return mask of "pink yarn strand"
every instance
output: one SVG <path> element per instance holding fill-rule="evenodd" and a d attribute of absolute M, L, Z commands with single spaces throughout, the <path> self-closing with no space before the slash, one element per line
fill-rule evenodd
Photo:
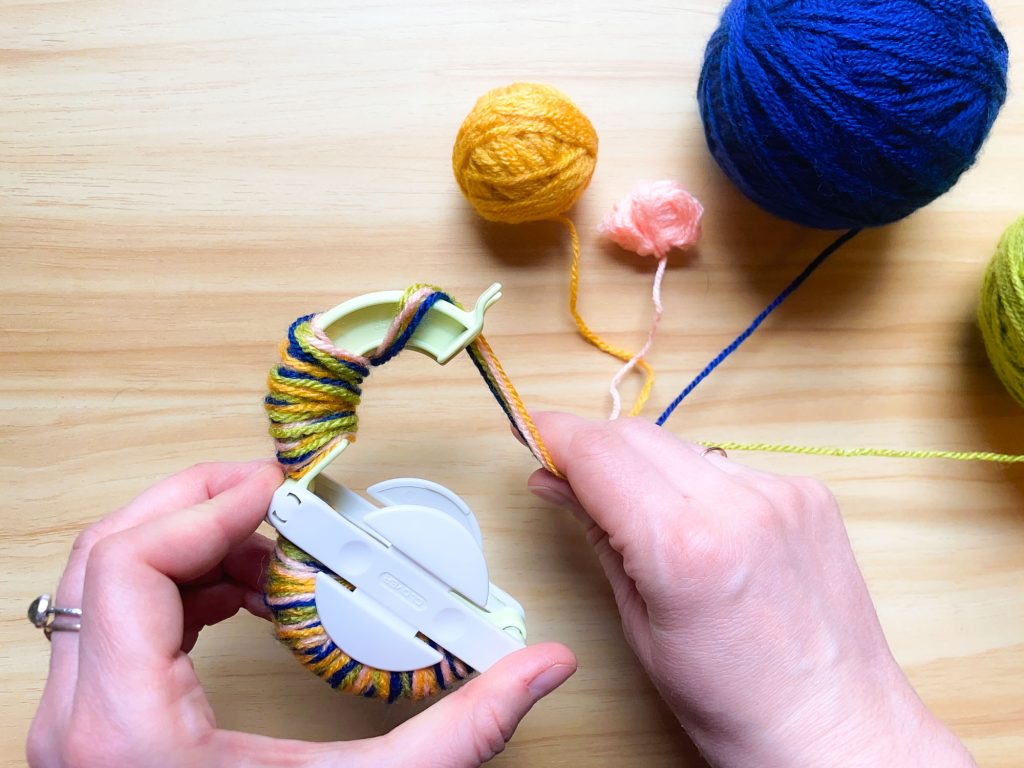
<path fill-rule="evenodd" d="M 498 372 L 492 356 L 485 347 L 477 345 L 476 349 L 491 375 L 491 379 L 507 402 L 513 402 L 514 398 L 504 384 L 502 378 Z M 542 455 L 530 429 L 516 409 L 511 409 L 512 418 L 519 432 L 522 436 L 531 452 L 540 459 Z"/>
<path fill-rule="evenodd" d="M 612 398 L 612 407 L 609 417 L 610 421 L 619 418 L 621 411 L 621 398 L 617 388 L 624 379 L 648 353 L 652 347 L 655 334 L 663 314 L 663 307 L 661 297 L 661 288 L 667 264 L 667 257 L 660 256 L 652 287 L 652 299 L 654 307 L 654 313 L 645 343 L 639 351 L 627 362 L 622 366 L 612 379 L 609 390 Z"/>

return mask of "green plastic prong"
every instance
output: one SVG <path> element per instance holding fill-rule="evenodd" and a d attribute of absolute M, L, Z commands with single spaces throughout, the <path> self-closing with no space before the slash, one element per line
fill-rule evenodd
<path fill-rule="evenodd" d="M 501 285 L 495 282 L 481 294 L 472 311 L 466 311 L 447 301 L 436 302 L 409 341 L 407 346 L 431 357 L 441 364 L 445 364 L 471 344 L 482 331 L 485 313 L 501 296 Z M 353 298 L 324 313 L 321 322 L 325 332 L 337 346 L 364 356 L 379 346 L 399 309 L 404 291 L 381 291 Z"/>
<path fill-rule="evenodd" d="M 494 283 L 481 294 L 471 311 L 467 311 L 447 301 L 439 301 L 433 305 L 409 340 L 407 348 L 414 349 L 444 365 L 469 346 L 482 333 L 486 311 L 501 298 L 501 283 Z M 404 291 L 382 291 L 355 297 L 322 314 L 321 323 L 325 333 L 337 347 L 365 356 L 380 345 L 401 306 Z M 336 446 L 311 470 L 296 482 L 302 487 L 311 490 L 316 476 L 344 451 L 350 443 L 345 439 Z"/>

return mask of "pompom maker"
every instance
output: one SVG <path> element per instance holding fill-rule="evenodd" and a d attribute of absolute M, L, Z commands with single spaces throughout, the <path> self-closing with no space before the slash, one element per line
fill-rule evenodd
<path fill-rule="evenodd" d="M 266 520 L 282 535 L 355 588 L 351 590 L 323 570 L 315 578 L 315 602 L 320 621 L 333 642 L 358 662 L 382 670 L 399 672 L 429 667 L 442 661 L 442 653 L 423 640 L 429 639 L 480 672 L 506 655 L 525 646 L 525 613 L 517 601 L 489 581 L 479 526 L 470 508 L 456 494 L 439 484 L 416 478 L 397 478 L 373 485 L 366 491 L 381 507 L 320 474 L 350 443 L 345 439 L 301 478 L 286 480 L 273 496 Z M 406 345 L 444 365 L 481 335 L 485 311 L 500 298 L 501 285 L 495 283 L 482 294 L 470 313 L 447 301 L 438 301 L 428 311 Z M 403 292 L 385 290 L 348 300 L 323 315 L 322 328 L 337 346 L 362 355 L 378 347 L 401 306 Z"/>

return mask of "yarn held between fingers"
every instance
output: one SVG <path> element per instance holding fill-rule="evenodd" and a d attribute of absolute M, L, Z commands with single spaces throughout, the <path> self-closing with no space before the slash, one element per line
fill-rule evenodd
<path fill-rule="evenodd" d="M 357 409 L 361 401 L 363 381 L 373 368 L 387 363 L 405 347 L 431 308 L 439 301 L 448 301 L 459 306 L 446 293 L 432 286 L 415 285 L 406 291 L 395 317 L 378 347 L 366 355 L 359 355 L 337 347 L 326 334 L 320 315 L 306 315 L 293 322 L 281 347 L 281 362 L 273 367 L 268 378 L 269 393 L 264 401 L 279 462 L 292 479 L 300 479 L 342 441 L 354 442 L 358 429 Z M 560 476 L 527 409 L 485 338 L 481 335 L 466 348 L 468 354 L 513 427 L 543 466 L 555 475 Z"/>
<path fill-rule="evenodd" d="M 414 285 L 405 292 L 379 346 L 363 356 L 336 346 L 323 326 L 323 315 L 305 315 L 293 322 L 281 347 L 281 362 L 273 367 L 268 378 L 269 393 L 264 400 L 279 461 L 289 478 L 298 480 L 327 458 L 332 449 L 344 441 L 354 441 L 358 430 L 357 410 L 362 398 L 362 383 L 373 368 L 389 362 L 410 343 L 423 320 L 439 300 L 456 304 L 445 292 L 428 285 Z M 444 655 L 442 661 L 428 668 L 403 671 L 385 671 L 358 662 L 332 641 L 317 615 L 315 589 L 317 573 L 325 572 L 350 590 L 354 587 L 280 535 L 265 583 L 265 601 L 272 614 L 278 639 L 308 668 L 334 688 L 391 702 L 399 698 L 418 700 L 445 689 L 474 672 L 469 666 L 429 639 L 422 639 Z M 529 413 L 486 339 L 479 335 L 465 350 L 515 430 L 545 468 L 560 477 Z"/>

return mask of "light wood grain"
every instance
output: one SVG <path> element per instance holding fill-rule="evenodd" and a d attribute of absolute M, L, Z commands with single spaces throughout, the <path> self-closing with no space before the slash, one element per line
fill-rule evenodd
<path fill-rule="evenodd" d="M 652 359 L 659 372 L 652 416 L 829 238 L 760 213 L 727 183 L 706 154 L 693 94 L 704 42 L 716 24 L 719 3 L 517 2 L 0 2 L 0 483 L 5 495 L 0 534 L 4 581 L 0 605 L 0 766 L 20 765 L 25 735 L 46 673 L 47 643 L 22 617 L 31 597 L 54 586 L 75 533 L 160 477 L 197 461 L 265 456 L 269 448 L 260 400 L 277 341 L 290 319 L 360 293 L 428 279 L 469 300 L 494 279 L 505 283 L 505 297 L 488 318 L 488 335 L 530 406 L 601 416 L 614 364 L 577 339 L 565 310 L 567 242 L 557 226 L 485 227 L 466 208 L 450 175 L 450 147 L 459 123 L 479 93 L 520 78 L 549 82 L 567 91 L 593 120 L 602 142 L 595 182 L 573 214 L 584 236 L 583 309 L 590 322 L 618 344 L 637 345 L 646 327 L 651 267 L 600 243 L 593 229 L 603 212 L 639 178 L 677 177 L 707 206 L 706 235 L 695 258 L 675 261 L 666 279 L 667 315 Z M 1024 418 L 986 366 L 972 318 L 979 278 L 1000 231 L 1020 212 L 1019 179 L 1024 169 L 1024 101 L 1013 95 L 975 169 L 947 196 L 900 224 L 862 236 L 841 253 L 679 411 L 670 429 L 693 438 L 1022 451 Z M 578 651 L 581 672 L 526 719 L 499 766 L 701 766 L 624 644 L 609 590 L 573 523 L 525 493 L 530 463 L 465 360 L 443 369 L 406 356 L 369 382 L 361 442 L 344 460 L 345 481 L 357 487 L 397 474 L 416 473 L 458 489 L 479 514 L 494 578 L 526 604 L 533 639 L 560 639 Z M 953 726 L 986 768 L 1019 766 L 1024 743 L 1024 470 L 981 465 L 749 455 L 741 459 L 764 469 L 816 475 L 833 487 L 895 653 L 927 703 Z M 354 738 L 382 732 L 413 712 L 340 697 L 301 670 L 257 619 L 242 616 L 206 632 L 193 656 L 222 725 L 294 738 Z M 1012 50 L 1024 44 L 1024 9 L 1012 0 L 992 0 Z"/>

